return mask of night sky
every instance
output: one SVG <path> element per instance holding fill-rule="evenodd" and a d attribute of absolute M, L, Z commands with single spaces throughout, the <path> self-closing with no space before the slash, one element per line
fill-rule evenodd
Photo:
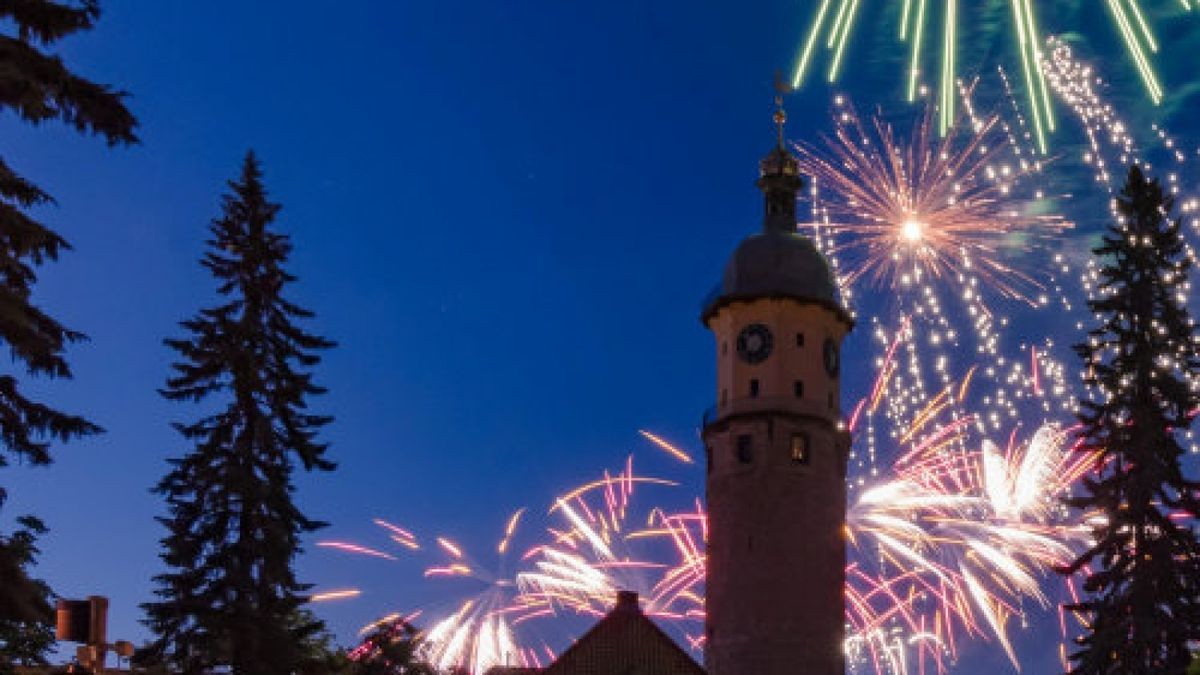
<path fill-rule="evenodd" d="M 292 298 L 318 315 L 307 327 L 339 342 L 316 373 L 331 391 L 314 406 L 337 417 L 326 433 L 337 472 L 299 478 L 298 502 L 308 514 L 331 524 L 318 536 L 381 543 L 370 518 L 386 517 L 426 535 L 446 533 L 489 560 L 507 515 L 522 505 L 541 512 L 557 492 L 619 466 L 632 451 L 639 471 L 684 480 L 683 505 L 702 490 L 702 470 L 681 467 L 637 437 L 646 428 L 696 450 L 701 411 L 713 401 L 712 339 L 698 321 L 699 306 L 738 240 L 760 227 L 755 161 L 771 146 L 772 73 L 790 68 L 810 15 L 806 3 L 574 2 L 167 2 L 108 0 L 98 29 L 64 43 L 61 52 L 82 74 L 129 91 L 143 144 L 120 150 L 52 125 L 33 129 L 8 115 L 0 121 L 5 159 L 59 201 L 41 214 L 75 246 L 60 262 L 43 268 L 35 299 L 92 341 L 71 350 L 75 381 L 36 384 L 34 390 L 106 427 L 105 435 L 59 448 L 51 468 L 9 467 L 0 478 L 11 493 L 3 518 L 34 512 L 51 526 L 38 572 L 64 597 L 104 594 L 112 599 L 109 638 L 146 639 L 138 603 L 150 599 L 163 503 L 148 490 L 187 446 L 167 424 L 196 417 L 199 409 L 159 398 L 172 356 L 160 340 L 182 334 L 175 324 L 214 300 L 214 284 L 197 262 L 221 193 L 249 147 L 259 153 L 273 198 L 285 206 L 277 225 L 294 239 Z M 398 563 L 354 558 L 310 546 L 299 563 L 301 577 L 319 588 L 361 587 L 363 598 L 318 608 L 344 644 L 364 622 L 390 611 L 461 598 L 460 587 L 421 580 L 425 558 L 404 555 Z M 899 101 L 898 69 L 866 69 L 872 46 L 862 37 L 843 82 L 866 108 Z M 789 97 L 789 138 L 809 140 L 826 128 L 830 89 L 818 86 Z M 1048 622 L 1021 637 L 1030 673 L 1051 669 L 1058 631 Z M 1008 670 L 998 649 L 980 646 L 964 650 L 976 673 Z M 844 399 L 860 397 L 870 372 L 865 358 L 848 358 Z M 846 354 L 862 353 L 865 334 L 851 337 Z"/>

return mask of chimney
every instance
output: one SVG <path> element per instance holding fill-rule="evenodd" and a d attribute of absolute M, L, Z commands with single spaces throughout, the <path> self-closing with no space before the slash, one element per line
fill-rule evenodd
<path fill-rule="evenodd" d="M 58 599 L 56 605 L 56 640 L 82 643 L 77 649 L 77 656 L 81 664 L 98 672 L 103 671 L 107 652 L 110 646 L 107 642 L 107 619 L 109 600 L 102 596 L 89 596 L 87 600 Z"/>
<path fill-rule="evenodd" d="M 104 645 L 107 640 L 107 616 L 109 600 L 102 596 L 89 596 L 88 600 L 78 600 L 58 599 L 56 605 L 56 640 L 68 641 L 92 645 Z"/>
<path fill-rule="evenodd" d="M 617 600 L 616 611 L 633 612 L 640 612 L 639 603 L 639 597 L 637 592 L 633 591 L 622 590 L 617 592 Z"/>

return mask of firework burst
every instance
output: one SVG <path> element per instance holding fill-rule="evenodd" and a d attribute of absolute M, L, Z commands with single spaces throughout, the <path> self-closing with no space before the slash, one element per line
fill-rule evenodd
<path fill-rule="evenodd" d="M 916 123 L 907 142 L 898 137 L 890 124 L 878 118 L 866 125 L 849 104 L 841 102 L 832 135 L 825 138 L 825 151 L 806 144 L 798 147 L 802 170 L 811 175 L 822 193 L 823 217 L 834 240 L 833 250 L 857 262 L 842 283 L 850 285 L 863 278 L 895 288 L 919 283 L 923 277 L 946 278 L 962 284 L 976 277 L 1004 295 L 1029 301 L 1043 287 L 1030 276 L 1004 261 L 1002 253 L 1029 250 L 1034 244 L 1071 227 L 1061 216 L 1036 213 L 1035 202 L 1045 196 L 1037 190 L 1025 190 L 1027 179 L 1043 172 L 1044 160 L 1024 156 L 1007 141 L 997 116 L 976 120 L 969 135 L 954 130 L 941 139 L 935 138 L 929 114 Z"/>
<path fill-rule="evenodd" d="M 432 618 L 428 630 L 421 632 L 419 657 L 440 670 L 464 668 L 473 673 L 482 673 L 496 665 L 538 665 L 539 657 L 536 651 L 518 646 L 513 629 L 513 600 L 516 594 L 515 579 L 492 571 L 472 558 L 463 546 L 444 536 L 436 536 L 428 547 L 439 557 L 424 570 L 424 578 L 456 578 L 471 579 L 481 584 L 484 588 L 460 601 L 453 610 Z M 426 548 L 412 531 L 382 519 L 372 521 L 401 553 L 422 551 Z M 316 546 L 354 555 L 396 561 L 398 557 L 387 550 L 351 542 L 319 541 Z M 502 570 L 526 510 L 518 509 L 508 519 L 501 538 L 496 548 Z M 360 634 L 373 634 L 381 628 L 402 629 L 413 625 L 422 612 L 417 611 L 407 615 L 396 613 L 372 622 L 361 629 Z M 314 599 L 328 601 L 357 597 L 361 594 L 356 588 L 318 594 Z M 371 654 L 372 646 L 368 640 L 352 652 L 352 656 L 365 657 Z"/>
<path fill-rule="evenodd" d="M 1054 603 L 1044 584 L 1053 567 L 1067 563 L 1085 540 L 1085 532 L 1062 513 L 1057 501 L 1088 467 L 1088 459 L 1070 451 L 1067 431 L 1053 424 L 1045 424 L 1027 442 L 1019 442 L 1014 434 L 1003 450 L 986 438 L 977 452 L 946 452 L 938 448 L 966 428 L 941 427 L 899 459 L 892 476 L 859 492 L 847 515 L 853 544 L 860 553 L 848 591 L 851 623 L 860 642 L 867 636 L 924 636 L 912 651 L 941 670 L 943 653 L 952 656 L 963 637 L 995 638 L 1015 667 L 1020 666 L 1007 629 L 1012 616 L 1024 613 L 1019 606 L 1027 598 L 1046 610 Z M 866 643 L 872 659 L 888 655 L 890 672 L 906 672 L 894 662 L 901 655 L 881 644 Z M 899 625 L 904 631 L 884 630 Z"/>

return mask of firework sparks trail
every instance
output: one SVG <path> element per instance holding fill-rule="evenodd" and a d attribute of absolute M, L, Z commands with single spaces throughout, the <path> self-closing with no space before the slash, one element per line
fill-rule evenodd
<path fill-rule="evenodd" d="M 1027 598 L 1044 607 L 1051 601 L 1041 586 L 1051 565 L 1064 564 L 1081 541 L 1082 531 L 1068 520 L 1057 500 L 1089 465 L 1066 447 L 1071 431 L 1051 422 L 1040 422 L 1028 442 L 1020 443 L 1016 432 L 1030 416 L 1018 409 L 1038 401 L 1039 413 L 1049 414 L 1046 389 L 1061 391 L 1061 369 L 1040 350 L 1029 349 L 1032 364 L 999 358 L 986 368 L 970 367 L 958 381 L 947 379 L 938 394 L 921 395 L 921 378 L 912 365 L 921 322 L 907 314 L 896 331 L 878 331 L 886 335 L 874 382 L 853 409 L 847 427 L 856 439 L 851 457 L 860 456 L 860 476 L 851 480 L 853 493 L 848 532 L 858 558 L 847 571 L 847 621 L 852 630 L 846 646 L 851 665 L 883 673 L 943 672 L 965 638 L 993 639 L 1015 663 L 1015 654 L 1006 629 L 1012 615 L 1024 615 L 1020 602 Z M 892 459 L 881 473 L 876 466 L 879 460 L 871 452 L 870 471 L 862 471 L 863 449 L 877 444 L 886 446 Z M 1004 444 L 991 440 L 1004 423 L 996 408 L 1011 409 L 1013 428 Z M 992 392 L 976 397 L 970 390 L 981 381 L 989 384 Z M 884 414 L 884 441 L 875 416 Z"/>
<path fill-rule="evenodd" d="M 1190 229 L 1190 237 L 1185 238 L 1184 255 L 1194 268 L 1200 268 L 1196 240 L 1200 233 L 1200 184 L 1185 185 L 1180 175 L 1197 175 L 1200 147 L 1189 153 L 1167 130 L 1156 124 L 1151 125 L 1140 142 L 1134 129 L 1102 95 L 1106 83 L 1094 67 L 1074 56 L 1070 47 L 1060 39 L 1050 38 L 1047 43 L 1048 56 L 1043 64 L 1051 88 L 1072 113 L 1082 129 L 1088 144 L 1082 156 L 1083 163 L 1091 168 L 1094 180 L 1107 197 L 1111 222 L 1122 222 L 1115 200 L 1124 179 L 1123 168 L 1135 163 L 1148 171 L 1154 170 L 1153 158 L 1159 160 L 1165 189 L 1177 202 L 1182 222 Z M 1079 279 L 1084 293 L 1090 299 L 1095 299 L 1100 278 L 1099 266 L 1094 259 L 1090 259 Z M 1195 312 L 1200 310 L 1189 278 L 1175 290 L 1177 301 L 1191 306 Z M 1188 430 L 1183 437 L 1191 453 L 1200 453 L 1200 447 L 1193 431 Z M 1200 382 L 1187 375 L 1191 387 L 1200 388 Z M 1080 331 L 1084 330 L 1084 323 L 1080 321 L 1073 326 Z M 1096 391 L 1087 391 L 1088 396 L 1097 395 Z M 1191 4 L 1200 10 L 1200 2 Z"/>
<path fill-rule="evenodd" d="M 598 618 L 608 611 L 617 590 L 636 590 L 643 599 L 643 609 L 648 615 L 680 626 L 688 643 L 697 646 L 701 637 L 688 629 L 685 623 L 703 621 L 703 593 L 696 590 L 704 575 L 705 515 L 698 499 L 692 512 L 669 513 L 658 507 L 648 509 L 645 521 L 631 521 L 631 503 L 636 484 L 679 485 L 675 482 L 634 475 L 631 457 L 621 472 L 571 491 L 556 499 L 549 514 L 562 520 L 549 526 L 550 542 L 530 550 L 524 557 L 530 568 L 516 576 L 521 591 L 518 606 L 539 608 L 538 617 L 565 611 Z M 662 541 L 670 551 L 669 562 L 659 562 L 632 552 L 634 542 Z M 691 463 L 688 455 L 656 435 L 642 432 L 644 438 L 665 449 L 681 463 Z"/>
<path fill-rule="evenodd" d="M 923 89 L 922 66 L 927 59 L 926 50 L 940 48 L 940 71 L 938 75 L 938 127 L 943 135 L 955 126 L 955 89 L 958 79 L 957 56 L 960 28 L 964 22 L 983 18 L 969 11 L 960 13 L 958 0 L 839 0 L 822 0 L 818 5 L 807 33 L 803 38 L 792 81 L 794 89 L 802 86 L 816 57 L 817 48 L 822 45 L 829 53 L 828 82 L 838 79 L 857 18 L 863 11 L 878 13 L 882 7 L 893 7 L 898 21 L 897 39 L 911 44 L 904 78 L 907 99 L 911 104 Z M 1023 81 L 1038 148 L 1044 154 L 1047 149 L 1046 135 L 1056 128 L 1051 89 L 1041 65 L 1046 57 L 1042 50 L 1043 40 L 1033 0 L 1009 0 L 1011 12 L 1011 33 L 1021 66 Z M 1160 45 L 1142 0 L 1104 0 L 1112 21 L 1151 101 L 1156 105 L 1162 101 L 1165 92 L 1152 63 L 1152 55 L 1159 51 Z M 1177 14 L 1166 19 L 1170 21 L 1194 19 L 1200 5 L 1192 0 L 1160 0 L 1156 4 L 1163 9 L 1174 8 Z M 927 33 L 938 29 L 940 24 L 940 41 L 928 38 Z M 859 5 L 874 5 L 870 9 Z"/>

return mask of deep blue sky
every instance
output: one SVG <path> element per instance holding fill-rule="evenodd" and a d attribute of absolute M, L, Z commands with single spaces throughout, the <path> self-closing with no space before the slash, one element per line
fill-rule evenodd
<path fill-rule="evenodd" d="M 228 1 L 173 3 L 109 0 L 98 30 L 65 43 L 62 52 L 81 72 L 130 91 L 143 145 L 116 151 L 53 126 L 34 129 L 0 118 L 3 157 L 59 199 L 43 215 L 76 246 L 60 263 L 44 268 L 37 299 L 93 341 L 72 350 L 76 381 L 38 386 L 66 408 L 88 414 L 109 433 L 59 449 L 52 469 L 9 468 L 0 479 L 12 492 L 6 515 L 34 511 L 51 525 L 39 571 L 65 597 L 104 593 L 112 599 L 111 637 L 143 639 L 137 603 L 148 600 L 157 557 L 159 499 L 148 493 L 170 457 L 187 449 L 167 425 L 197 412 L 157 397 L 172 356 L 160 345 L 181 320 L 213 299 L 213 284 L 196 262 L 220 193 L 250 146 L 260 154 L 273 197 L 284 204 L 279 226 L 294 237 L 292 298 L 318 313 L 311 328 L 338 341 L 317 375 L 332 391 L 316 405 L 338 419 L 327 431 L 338 472 L 300 480 L 299 502 L 311 515 L 331 522 L 327 537 L 373 538 L 370 517 L 385 516 L 429 534 L 446 532 L 480 551 L 490 550 L 508 512 L 521 505 L 541 508 L 553 494 L 637 453 L 645 470 L 687 476 L 636 438 L 643 427 L 693 446 L 700 412 L 712 399 L 711 340 L 696 318 L 699 304 L 737 240 L 759 226 L 754 164 L 769 144 L 772 71 L 789 68 L 809 11 L 798 2 L 482 2 L 477 0 L 336 3 Z M 393 606 L 413 607 L 445 594 L 419 579 L 420 566 L 356 560 L 311 549 L 300 562 L 303 577 L 323 587 L 361 585 L 367 597 L 321 610 L 344 641 L 357 626 Z M 825 125 L 829 91 L 818 88 L 790 99 L 791 137 L 808 138 Z M 896 83 L 883 82 L 879 102 L 895 99 Z M 847 375 L 851 394 L 867 374 L 862 368 Z"/>

